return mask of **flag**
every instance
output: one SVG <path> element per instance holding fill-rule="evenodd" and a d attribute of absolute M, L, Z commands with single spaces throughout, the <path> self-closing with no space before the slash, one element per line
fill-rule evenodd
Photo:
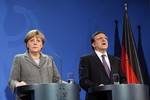
<path fill-rule="evenodd" d="M 120 58 L 121 58 L 121 45 L 119 36 L 118 27 L 118 22 L 119 21 L 115 20 L 116 25 L 115 30 L 114 44 L 114 55 Z"/>
<path fill-rule="evenodd" d="M 138 26 L 138 30 L 139 34 L 138 39 L 138 55 L 140 63 L 141 71 L 142 69 L 143 80 L 144 84 L 146 84 L 150 86 L 150 79 L 148 71 L 148 69 L 145 58 L 142 46 L 141 36 L 141 32 L 140 29 L 141 31 L 141 26 Z"/>
<path fill-rule="evenodd" d="M 122 51 L 121 55 L 122 57 L 120 58 L 125 59 L 122 62 L 122 67 L 123 71 L 125 74 L 127 78 L 128 83 L 144 84 L 143 83 L 143 79 L 140 67 L 139 59 L 138 58 L 137 50 L 135 42 L 133 35 L 132 29 L 129 21 L 128 15 L 127 8 L 126 8 L 124 16 L 123 27 L 122 45 Z"/>

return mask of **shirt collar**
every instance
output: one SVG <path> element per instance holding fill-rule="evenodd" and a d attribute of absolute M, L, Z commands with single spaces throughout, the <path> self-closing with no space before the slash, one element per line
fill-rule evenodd
<path fill-rule="evenodd" d="M 98 56 L 100 59 L 102 55 L 106 55 L 106 57 L 108 57 L 107 52 L 103 53 L 100 52 L 95 50 L 95 52 Z"/>

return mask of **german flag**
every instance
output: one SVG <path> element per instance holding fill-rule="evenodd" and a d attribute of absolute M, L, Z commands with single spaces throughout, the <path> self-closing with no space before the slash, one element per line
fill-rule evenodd
<path fill-rule="evenodd" d="M 140 63 L 138 57 L 137 51 L 134 38 L 132 30 L 128 16 L 127 7 L 127 5 L 125 5 L 125 11 L 123 23 L 123 29 L 122 44 L 122 49 L 121 56 L 122 56 L 121 58 L 123 59 L 122 63 L 122 67 L 123 71 L 125 74 L 127 78 L 128 83 L 143 84 L 143 79 L 140 67 Z"/>

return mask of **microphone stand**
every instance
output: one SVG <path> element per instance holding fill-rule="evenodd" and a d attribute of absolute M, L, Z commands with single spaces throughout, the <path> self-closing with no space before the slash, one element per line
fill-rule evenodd
<path fill-rule="evenodd" d="M 60 70 L 61 80 L 61 84 L 62 82 L 62 59 L 60 58 L 61 57 L 56 54 L 53 55 L 56 56 L 58 59 L 60 63 Z"/>

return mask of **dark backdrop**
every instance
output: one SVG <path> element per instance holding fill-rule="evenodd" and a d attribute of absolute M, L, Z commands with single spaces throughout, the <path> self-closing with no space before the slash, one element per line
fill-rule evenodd
<path fill-rule="evenodd" d="M 109 38 L 109 48 L 108 52 L 111 54 L 114 54 L 114 44 L 115 24 L 115 20 L 118 20 L 118 25 L 120 40 L 122 39 L 123 20 L 124 10 L 124 3 L 128 3 L 128 12 L 130 21 L 133 31 L 136 43 L 138 38 L 138 30 L 137 26 L 140 25 L 141 27 L 142 39 L 142 43 L 145 57 L 149 72 L 150 72 L 150 64 L 149 60 L 150 52 L 150 47 L 149 45 L 150 41 L 149 37 L 150 30 L 149 26 L 150 26 L 150 0 L 0 0 L 0 38 L 1 42 L 0 55 L 0 80 L 1 78 L 0 87 L 0 100 L 13 100 L 14 96 L 10 91 L 7 85 L 11 69 L 13 58 L 16 54 L 26 52 L 26 49 L 23 40 L 27 32 L 31 29 L 38 29 L 43 32 L 46 38 L 46 43 L 44 48 L 42 52 L 53 56 L 53 57 L 60 72 L 60 63 L 58 58 L 53 55 L 57 54 L 62 59 L 63 75 L 62 73 L 63 80 L 67 81 L 67 72 L 74 72 L 75 80 L 78 84 L 78 72 L 79 58 L 83 55 L 91 52 L 90 39 L 91 35 L 96 31 L 102 31 L 106 32 Z M 84 100 L 84 92 L 82 89 L 81 94 L 81 100 Z"/>

